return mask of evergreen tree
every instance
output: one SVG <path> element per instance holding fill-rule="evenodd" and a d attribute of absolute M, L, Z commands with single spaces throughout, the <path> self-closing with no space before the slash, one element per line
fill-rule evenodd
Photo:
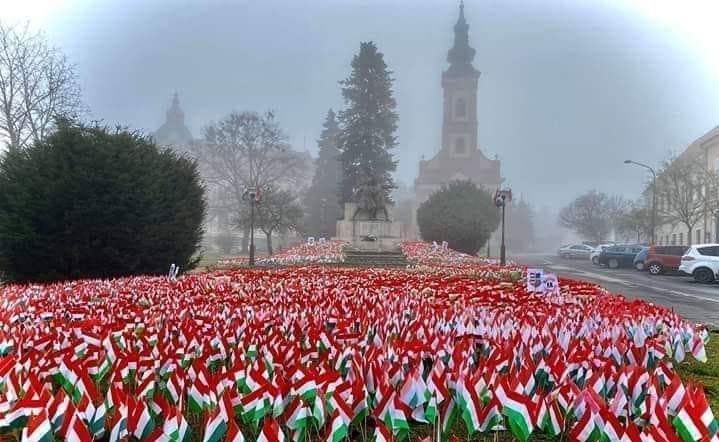
<path fill-rule="evenodd" d="M 192 268 L 197 262 L 196 254 L 202 238 L 202 225 L 205 208 L 203 192 L 196 163 L 168 149 L 160 150 L 147 138 L 132 132 L 79 125 L 64 121 L 59 123 L 56 131 L 44 140 L 22 150 L 11 150 L 0 162 L 0 279 L 29 281 L 84 278 L 102 278 L 136 274 L 165 274 L 173 262 L 183 269 Z"/>
<path fill-rule="evenodd" d="M 397 145 L 396 133 L 398 116 L 395 110 L 396 106 L 392 91 L 393 80 L 382 55 L 373 42 L 362 42 L 360 46 L 360 51 L 352 60 L 352 74 L 342 82 L 342 92 L 346 107 L 339 115 L 340 127 L 338 138 L 338 146 L 341 153 L 342 179 L 340 194 L 341 202 L 357 202 L 357 192 L 361 186 L 376 181 L 384 191 L 386 201 L 391 201 L 390 193 L 394 185 L 391 173 L 396 170 L 396 163 L 390 151 Z"/>
<path fill-rule="evenodd" d="M 422 239 L 426 241 L 447 241 L 450 248 L 455 250 L 474 255 L 485 245 L 492 232 L 497 229 L 500 219 L 500 212 L 494 204 L 493 196 L 488 192 L 479 188 L 470 181 L 452 181 L 430 195 L 429 199 L 420 205 L 417 211 L 417 222 Z"/>
<path fill-rule="evenodd" d="M 330 237 L 336 235 L 336 221 L 341 213 L 341 207 L 337 197 L 337 193 L 340 183 L 340 152 L 337 146 L 337 138 L 339 130 L 334 111 L 330 109 L 327 114 L 320 137 L 318 141 L 319 151 L 315 172 L 311 186 L 307 189 L 303 199 L 306 212 L 303 224 L 305 233 L 318 237 L 325 236 Z"/>

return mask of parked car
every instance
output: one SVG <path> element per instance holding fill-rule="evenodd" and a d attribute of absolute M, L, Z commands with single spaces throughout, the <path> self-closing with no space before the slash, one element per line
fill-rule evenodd
<path fill-rule="evenodd" d="M 696 281 L 702 283 L 710 283 L 716 280 L 719 269 L 719 244 L 700 244 L 691 246 L 681 258 L 681 263 L 678 270 L 681 273 L 693 276 Z"/>
<path fill-rule="evenodd" d="M 587 259 L 591 254 L 594 249 L 588 245 L 580 244 L 576 244 L 572 245 L 568 245 L 561 247 L 558 251 L 558 255 L 563 258 L 567 259 L 576 258 L 580 258 Z"/>
<path fill-rule="evenodd" d="M 648 256 L 649 247 L 643 247 L 640 252 L 635 255 L 633 262 L 633 264 L 636 270 L 640 271 L 645 270 L 645 265 L 647 254 Z"/>
<path fill-rule="evenodd" d="M 650 246 L 647 251 L 647 255 L 644 261 L 646 270 L 652 275 L 657 275 L 669 271 L 677 271 L 681 263 L 681 258 L 687 251 L 687 246 Z"/>
<path fill-rule="evenodd" d="M 594 249 L 590 256 L 590 259 L 594 265 L 599 265 L 599 256 L 601 252 L 605 249 L 614 245 L 616 244 L 612 243 L 607 243 L 605 244 L 601 244 Z"/>
<path fill-rule="evenodd" d="M 600 254 L 598 260 L 601 265 L 606 265 L 611 268 L 628 267 L 632 266 L 634 258 L 641 250 L 643 246 L 637 245 L 616 245 L 605 248 Z"/>

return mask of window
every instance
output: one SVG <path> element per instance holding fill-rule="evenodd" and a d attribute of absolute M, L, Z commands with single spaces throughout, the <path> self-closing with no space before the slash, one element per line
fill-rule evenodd
<path fill-rule="evenodd" d="M 460 119 L 466 118 L 466 103 L 464 99 L 462 98 L 458 98 L 455 103 L 455 118 L 462 118 Z"/>
<path fill-rule="evenodd" d="M 719 247 L 713 246 L 709 246 L 711 247 L 702 247 L 697 249 L 700 254 L 706 256 L 719 256 Z"/>
<path fill-rule="evenodd" d="M 677 235 L 676 234 L 672 234 L 671 244 L 673 245 L 677 245 L 676 244 Z"/>
<path fill-rule="evenodd" d="M 454 152 L 458 155 L 465 155 L 467 151 L 466 146 L 465 139 L 462 137 L 456 138 Z"/>
<path fill-rule="evenodd" d="M 683 238 L 684 240 L 683 236 L 683 232 L 679 234 L 679 245 L 683 245 L 684 243 Z"/>
<path fill-rule="evenodd" d="M 701 229 L 697 229 L 696 232 L 696 238 L 695 242 L 697 243 L 701 243 L 702 242 Z"/>

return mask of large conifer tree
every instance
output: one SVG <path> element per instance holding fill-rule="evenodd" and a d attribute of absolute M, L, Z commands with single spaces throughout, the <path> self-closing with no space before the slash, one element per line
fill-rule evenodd
<path fill-rule="evenodd" d="M 304 228 L 307 234 L 317 236 L 334 236 L 336 231 L 336 221 L 340 213 L 340 207 L 337 195 L 340 184 L 340 152 L 337 145 L 337 140 L 339 129 L 335 113 L 331 108 L 327 114 L 318 143 L 319 151 L 315 172 L 312 183 L 305 193 L 304 201 L 306 209 L 305 213 Z"/>
<path fill-rule="evenodd" d="M 373 42 L 361 42 L 359 52 L 352 60 L 352 74 L 342 82 L 342 92 L 346 107 L 339 115 L 340 127 L 338 142 L 342 167 L 342 180 L 340 194 L 342 202 L 357 202 L 357 190 L 372 179 L 384 189 L 386 201 L 390 201 L 390 193 L 394 185 L 391 173 L 396 170 L 396 163 L 390 151 L 397 145 L 396 133 L 398 116 L 395 110 L 396 106 L 392 91 L 393 80 L 381 53 Z"/>

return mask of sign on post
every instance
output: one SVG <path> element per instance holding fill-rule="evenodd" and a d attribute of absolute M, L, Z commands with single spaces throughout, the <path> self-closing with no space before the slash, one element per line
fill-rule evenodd
<path fill-rule="evenodd" d="M 527 291 L 532 292 L 544 292 L 544 270 L 540 268 L 527 268 Z"/>

